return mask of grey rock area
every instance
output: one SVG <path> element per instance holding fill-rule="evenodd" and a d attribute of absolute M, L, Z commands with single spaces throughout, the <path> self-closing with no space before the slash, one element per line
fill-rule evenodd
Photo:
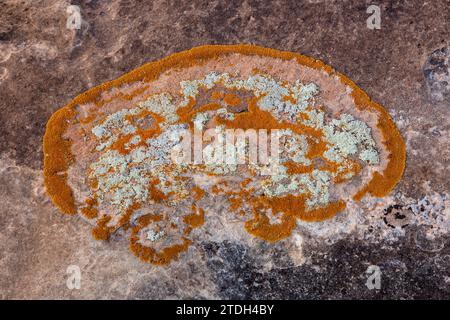
<path fill-rule="evenodd" d="M 329 0 L 301 1 L 136 1 L 0 0 L 0 264 L 0 299 L 179 299 L 183 298 L 206 299 L 450 299 L 450 87 L 449 72 L 450 30 L 450 1 L 380 1 L 381 29 L 367 29 L 366 20 L 371 15 L 365 11 L 372 1 Z M 298 52 L 322 60 L 354 80 L 372 99 L 385 106 L 395 121 L 407 144 L 407 162 L 404 176 L 391 195 L 383 199 L 372 199 L 324 223 L 312 224 L 299 223 L 297 234 L 273 245 L 257 240 L 239 241 L 240 235 L 228 228 L 230 238 L 213 236 L 191 247 L 186 255 L 164 268 L 140 262 L 128 249 L 128 241 L 119 234 L 107 242 L 94 241 L 90 233 L 90 227 L 79 218 L 62 215 L 51 203 L 45 193 L 42 177 L 42 139 L 47 121 L 52 113 L 89 88 L 115 78 L 146 63 L 197 45 L 251 43 L 282 50 Z M 66 27 L 69 5 L 79 5 L 82 21 L 81 28 L 73 30 Z M 71 289 L 71 265 L 79 268 L 81 276 L 80 289 Z M 379 288 L 374 287 L 371 278 L 370 266 L 376 266 L 381 273 Z"/>
<path fill-rule="evenodd" d="M 442 101 L 450 99 L 450 46 L 442 47 L 434 51 L 429 57 L 426 62 L 424 72 L 431 97 L 438 101 Z"/>

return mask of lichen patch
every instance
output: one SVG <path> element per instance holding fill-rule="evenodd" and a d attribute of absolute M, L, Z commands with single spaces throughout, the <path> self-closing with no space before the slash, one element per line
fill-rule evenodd
<path fill-rule="evenodd" d="M 130 234 L 130 250 L 144 261 L 159 265 L 165 265 L 178 258 L 197 240 L 202 238 L 202 230 L 214 212 L 225 211 L 231 221 L 239 221 L 241 228 L 250 235 L 269 242 L 282 241 L 296 231 L 298 221 L 315 222 L 331 218 L 366 195 L 382 197 L 390 192 L 402 175 L 405 161 L 405 146 L 397 129 L 386 111 L 371 100 L 350 80 L 319 61 L 300 55 L 252 46 L 208 46 L 196 48 L 147 65 L 112 82 L 88 91 L 54 114 L 49 121 L 44 139 L 44 175 L 47 191 L 56 205 L 65 213 L 79 214 L 93 225 L 93 237 L 104 241 L 121 228 Z M 181 154 L 190 161 L 174 161 L 174 152 Z"/>

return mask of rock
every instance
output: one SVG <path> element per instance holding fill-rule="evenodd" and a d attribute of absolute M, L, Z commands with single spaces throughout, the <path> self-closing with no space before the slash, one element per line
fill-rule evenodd
<path fill-rule="evenodd" d="M 432 52 L 429 56 L 424 66 L 424 74 L 426 81 L 429 94 L 432 100 L 442 102 L 440 101 L 445 101 L 450 104 L 450 45 L 447 46 L 440 48 Z"/>
<path fill-rule="evenodd" d="M 450 247 L 448 222 L 450 109 L 447 102 L 449 98 L 448 61 L 450 33 L 449 8 L 446 1 L 425 2 L 416 0 L 380 4 L 381 30 L 366 29 L 367 5 L 360 1 L 208 1 L 204 0 L 167 2 L 110 0 L 72 1 L 47 0 L 43 1 L 0 1 L 0 197 L 2 205 L 0 211 L 0 298 L 101 299 L 226 298 L 393 299 L 450 299 L 449 265 Z M 89 226 L 78 219 L 60 214 L 42 193 L 42 138 L 48 118 L 56 110 L 87 89 L 117 77 L 146 63 L 199 44 L 251 43 L 305 54 L 322 60 L 347 75 L 390 112 L 407 143 L 407 166 L 403 177 L 391 196 L 381 201 L 373 200 L 372 208 L 362 208 L 351 223 L 344 219 L 328 225 L 300 226 L 304 232 L 298 248 L 287 243 L 269 250 L 263 242 L 250 246 L 223 240 L 202 243 L 188 252 L 193 262 L 178 261 L 166 268 L 141 263 L 129 252 L 125 241 L 98 242 L 92 239 Z M 80 6 L 83 23 L 80 30 L 66 29 L 67 7 L 71 4 Z M 383 221 L 385 209 L 396 205 L 406 208 L 412 205 L 419 210 L 403 219 L 389 218 L 388 225 Z M 377 265 L 381 271 L 381 290 L 366 287 L 368 267 Z M 78 265 L 81 273 L 81 289 L 69 289 L 66 282 L 71 275 L 69 265 Z M 422 202 L 426 195 L 434 209 Z"/>

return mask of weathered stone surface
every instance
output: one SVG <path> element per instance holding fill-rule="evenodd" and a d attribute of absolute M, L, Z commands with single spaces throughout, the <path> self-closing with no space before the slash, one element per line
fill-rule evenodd
<path fill-rule="evenodd" d="M 381 5 L 381 30 L 366 29 L 367 7 L 371 2 L 349 1 L 188 1 L 184 3 L 159 1 L 23 1 L 7 0 L 0 3 L 0 194 L 3 203 L 0 213 L 0 267 L 0 298 L 309 298 L 380 298 L 450 298 L 449 193 L 449 129 L 448 70 L 448 47 L 450 40 L 450 2 L 394 1 Z M 60 214 L 52 205 L 45 194 L 41 177 L 42 157 L 42 138 L 47 120 L 54 111 L 88 88 L 114 78 L 145 63 L 194 46 L 215 43 L 250 43 L 301 53 L 321 59 L 347 75 L 390 112 L 407 143 L 407 167 L 403 178 L 390 197 L 374 202 L 374 208 L 355 210 L 351 220 L 341 216 L 323 225 L 299 225 L 304 237 L 270 245 L 258 240 L 250 247 L 236 241 L 211 240 L 189 250 L 188 257 L 163 268 L 141 263 L 128 251 L 126 241 L 120 237 L 109 242 L 94 241 L 89 234 L 89 226 L 74 218 Z M 79 31 L 66 29 L 67 6 L 79 4 L 84 23 Z M 69 290 L 66 285 L 68 265 L 79 265 L 82 277 L 80 290 Z M 382 273 L 380 290 L 366 288 L 367 268 L 371 265 L 379 266 Z"/>
<path fill-rule="evenodd" d="M 436 50 L 431 54 L 427 60 L 425 65 L 424 72 L 429 90 L 429 93 L 432 99 L 439 101 L 443 101 L 450 102 L 450 46 L 446 46 L 448 47 L 443 47 Z"/>

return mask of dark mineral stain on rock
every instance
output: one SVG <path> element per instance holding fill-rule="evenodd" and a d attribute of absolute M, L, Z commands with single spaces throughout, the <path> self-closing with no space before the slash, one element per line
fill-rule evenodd
<path fill-rule="evenodd" d="M 399 227 L 403 228 L 407 227 L 411 221 L 412 217 L 410 216 L 414 215 L 413 211 L 407 206 L 405 206 L 398 204 L 390 206 L 384 210 L 384 215 L 383 220 L 389 227 L 394 228 Z"/>
<path fill-rule="evenodd" d="M 251 256 L 246 253 L 250 250 L 238 244 L 229 242 L 217 243 L 203 243 L 208 256 L 208 266 L 211 270 L 220 296 L 226 299 L 327 299 L 331 297 L 335 299 L 446 299 L 450 298 L 450 286 L 448 279 L 450 272 L 448 265 L 449 242 L 447 238 L 445 251 L 447 255 L 441 255 L 423 252 L 418 248 L 409 244 L 411 240 L 407 237 L 402 242 L 390 247 L 382 244 L 367 246 L 360 242 L 346 241 L 341 241 L 334 245 L 330 252 L 318 250 L 312 257 L 312 263 L 308 265 L 265 271 L 255 265 Z M 365 272 L 370 265 L 376 265 L 380 267 L 381 275 L 381 289 L 370 289 L 365 285 L 369 275 Z"/>
<path fill-rule="evenodd" d="M 446 101 L 450 103 L 450 45 L 442 47 L 432 52 L 428 58 L 424 66 L 424 74 L 428 88 L 431 99 L 437 101 Z"/>

